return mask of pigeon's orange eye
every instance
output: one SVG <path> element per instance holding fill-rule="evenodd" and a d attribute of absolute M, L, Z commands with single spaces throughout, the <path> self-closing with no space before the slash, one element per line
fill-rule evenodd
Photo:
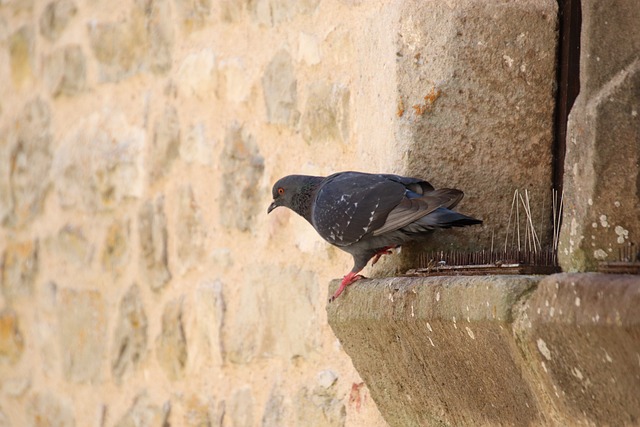
<path fill-rule="evenodd" d="M 279 195 L 283 195 L 285 191 L 283 191 L 285 190 L 281 187 L 277 189 L 277 191 Z"/>

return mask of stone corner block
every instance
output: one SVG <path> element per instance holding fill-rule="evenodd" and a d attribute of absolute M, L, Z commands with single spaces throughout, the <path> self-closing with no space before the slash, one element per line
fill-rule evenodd
<path fill-rule="evenodd" d="M 542 422 L 534 390 L 522 379 L 518 352 L 513 343 L 510 325 L 514 307 L 522 297 L 534 288 L 539 279 L 532 276 L 488 276 L 475 277 L 394 278 L 375 280 L 362 280 L 349 287 L 341 297 L 327 306 L 329 323 L 356 368 L 369 388 L 372 396 L 386 420 L 393 426 L 496 424 L 527 425 Z M 330 287 L 332 292 L 339 285 L 336 280 Z"/>

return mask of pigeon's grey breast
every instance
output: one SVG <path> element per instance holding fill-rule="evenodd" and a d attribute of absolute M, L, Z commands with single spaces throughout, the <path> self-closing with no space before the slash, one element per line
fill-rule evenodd
<path fill-rule="evenodd" d="M 367 174 L 352 172 L 344 172 L 329 176 L 317 190 L 312 211 L 312 223 L 320 235 L 331 244 L 344 247 L 354 244 L 383 225 L 388 215 L 403 199 L 406 189 L 402 183 L 389 179 L 382 175 Z"/>

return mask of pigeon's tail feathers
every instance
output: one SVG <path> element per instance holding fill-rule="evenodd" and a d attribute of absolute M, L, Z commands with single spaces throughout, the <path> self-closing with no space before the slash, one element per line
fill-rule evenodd
<path fill-rule="evenodd" d="M 461 227 L 472 225 L 480 224 L 484 221 L 473 218 L 446 208 L 440 207 L 429 214 L 419 219 L 416 224 L 428 229 L 442 228 Z"/>

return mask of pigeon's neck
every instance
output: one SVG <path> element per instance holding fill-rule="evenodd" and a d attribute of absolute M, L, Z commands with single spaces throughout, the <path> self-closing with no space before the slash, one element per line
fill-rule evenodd
<path fill-rule="evenodd" d="M 324 179 L 323 177 L 310 176 L 306 176 L 299 187 L 292 199 L 291 208 L 293 210 L 312 224 L 312 205 L 318 188 Z"/>

